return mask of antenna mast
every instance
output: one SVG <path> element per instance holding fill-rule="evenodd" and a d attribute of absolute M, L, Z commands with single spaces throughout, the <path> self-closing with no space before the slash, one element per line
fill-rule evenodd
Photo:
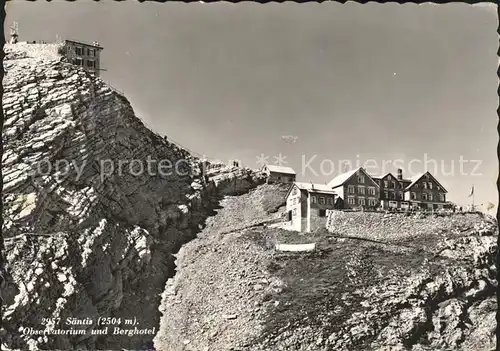
<path fill-rule="evenodd" d="M 11 36 L 10 40 L 10 44 L 14 44 L 18 42 L 19 31 L 18 30 L 18 22 L 14 20 L 13 24 L 10 29 L 10 34 Z"/>

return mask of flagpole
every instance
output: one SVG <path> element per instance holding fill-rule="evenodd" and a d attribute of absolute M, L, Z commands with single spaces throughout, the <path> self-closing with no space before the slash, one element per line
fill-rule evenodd
<path fill-rule="evenodd" d="M 474 212 L 474 195 L 475 197 L 474 192 L 474 184 L 472 187 L 472 212 Z"/>

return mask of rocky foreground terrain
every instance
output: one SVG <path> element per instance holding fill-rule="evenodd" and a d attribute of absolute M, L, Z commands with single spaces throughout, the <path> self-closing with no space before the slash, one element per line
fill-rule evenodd
<path fill-rule="evenodd" d="M 279 217 L 279 212 L 269 216 L 262 204 L 262 198 L 268 196 L 267 187 L 260 187 L 245 196 L 226 198 L 221 209 L 197 238 L 183 246 L 177 257 L 177 274 L 168 281 L 161 308 L 163 315 L 155 344 L 158 350 L 410 350 L 495 350 L 496 287 L 494 258 L 498 231 L 495 219 L 478 214 L 462 214 L 442 216 L 369 213 L 337 213 L 329 220 L 329 230 L 304 235 L 269 227 L 264 218 Z M 275 250 L 276 243 L 312 243 L 317 243 L 317 251 L 307 253 L 282 253 Z M 258 218 L 256 225 L 244 218 Z"/>
<path fill-rule="evenodd" d="M 7 266 L 6 282 L 3 292 L 3 349 L 41 350 L 106 349 L 148 349 L 158 328 L 160 296 L 167 280 L 174 272 L 173 254 L 186 242 L 195 236 L 224 195 L 243 193 L 263 182 L 263 176 L 248 169 L 229 167 L 200 160 L 146 128 L 135 115 L 127 99 L 81 69 L 61 61 L 57 45 L 17 44 L 6 46 L 3 105 L 5 120 L 3 135 L 4 153 L 2 158 L 4 215 L 3 231 Z M 124 326 L 124 319 L 135 319 L 142 329 L 151 329 L 148 335 L 112 335 L 113 326 Z M 86 330 L 83 335 L 53 334 L 32 335 L 25 331 L 32 330 Z M 100 317 L 112 318 L 108 335 L 92 335 L 90 330 L 103 329 L 96 324 Z M 85 325 L 68 325 L 67 318 L 92 321 Z M 159 168 L 162 163 L 172 168 Z"/>
<path fill-rule="evenodd" d="M 494 219 L 477 214 L 441 216 L 335 213 L 328 222 L 328 230 L 303 235 L 270 226 L 283 219 L 284 188 L 265 184 L 262 174 L 249 169 L 230 167 L 201 160 L 144 127 L 125 98 L 94 77 L 60 60 L 57 45 L 32 46 L 20 44 L 6 47 L 3 107 L 6 118 L 4 126 L 3 185 L 6 283 L 3 289 L 3 350 L 158 350 L 162 351 L 279 350 L 493 350 L 496 306 L 494 298 L 497 225 Z M 315 252 L 288 254 L 275 251 L 275 243 L 312 243 L 318 244 Z M 129 335 L 111 333 L 115 326 L 133 330 L 128 320 L 149 333 Z M 171 172 L 160 171 L 158 164 L 163 160 L 175 167 Z M 99 320 L 111 327 L 105 334 L 92 334 L 91 330 L 105 330 Z M 54 333 L 53 330 L 83 330 L 81 334 Z M 38 336 L 25 330 L 52 331 Z M 73 319 L 90 323 L 69 324 Z"/>

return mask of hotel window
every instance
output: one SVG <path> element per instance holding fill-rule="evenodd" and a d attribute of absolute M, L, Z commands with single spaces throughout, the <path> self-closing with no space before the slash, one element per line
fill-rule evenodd
<path fill-rule="evenodd" d="M 79 56 L 83 55 L 83 48 L 79 47 L 76 47 L 75 50 L 76 55 L 81 55 Z"/>
<path fill-rule="evenodd" d="M 423 200 L 427 200 L 427 194 L 426 193 L 422 193 L 422 198 Z"/>
<path fill-rule="evenodd" d="M 94 68 L 95 68 L 95 61 L 91 60 L 87 60 L 87 67 Z"/>
<path fill-rule="evenodd" d="M 426 189 L 427 189 L 427 183 L 425 182 L 423 182 L 423 188 Z"/>
<path fill-rule="evenodd" d="M 358 199 L 359 205 L 364 206 L 365 204 L 365 198 L 360 198 Z"/>
<path fill-rule="evenodd" d="M 368 190 L 368 195 L 375 195 L 375 188 L 371 187 L 369 187 Z"/>
<path fill-rule="evenodd" d="M 375 199 L 368 199 L 368 202 L 369 206 L 375 206 Z"/>
<path fill-rule="evenodd" d="M 363 194 L 364 196 L 365 192 L 365 187 L 361 186 L 358 187 L 358 192 L 359 194 Z"/>
<path fill-rule="evenodd" d="M 333 203 L 333 199 L 330 197 L 327 198 L 327 203 L 328 205 L 332 205 Z"/>
<path fill-rule="evenodd" d="M 415 192 L 411 192 L 411 199 L 414 200 L 416 199 L 416 193 Z"/>
<path fill-rule="evenodd" d="M 358 174 L 358 183 L 365 183 L 365 179 L 364 175 L 360 174 L 359 176 Z"/>
<path fill-rule="evenodd" d="M 445 197 L 444 194 L 439 194 L 440 201 L 443 202 L 445 201 Z"/>
<path fill-rule="evenodd" d="M 387 191 L 384 191 L 384 197 L 386 200 L 389 196 Z"/>
<path fill-rule="evenodd" d="M 404 197 L 402 192 L 398 192 L 398 198 L 401 200 L 403 200 Z"/>
<path fill-rule="evenodd" d="M 350 185 L 348 187 L 348 193 L 352 194 L 356 193 L 355 192 L 354 186 Z"/>
<path fill-rule="evenodd" d="M 433 195 L 431 194 L 428 195 L 428 200 L 432 201 L 433 199 Z"/>
<path fill-rule="evenodd" d="M 352 197 L 348 197 L 348 204 L 350 205 L 354 205 L 355 203 L 355 199 Z"/>
<path fill-rule="evenodd" d="M 326 215 L 326 210 L 324 209 L 319 209 L 318 212 L 318 216 L 321 217 L 325 217 Z"/>
<path fill-rule="evenodd" d="M 387 188 L 389 187 L 388 181 L 386 180 L 384 180 L 384 187 Z"/>
<path fill-rule="evenodd" d="M 392 188 L 396 188 L 396 182 L 392 181 Z"/>
<path fill-rule="evenodd" d="M 319 204 L 325 205 L 323 204 L 325 204 L 325 198 L 323 197 L 319 197 Z"/>
<path fill-rule="evenodd" d="M 311 203 L 315 204 L 317 201 L 316 196 L 311 196 Z"/>
<path fill-rule="evenodd" d="M 73 60 L 73 64 L 80 66 L 83 66 L 83 60 L 80 58 L 76 58 Z"/>

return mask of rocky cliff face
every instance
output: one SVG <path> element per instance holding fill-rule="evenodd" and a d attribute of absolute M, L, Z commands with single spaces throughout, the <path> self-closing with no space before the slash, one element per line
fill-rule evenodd
<path fill-rule="evenodd" d="M 241 194 L 263 182 L 263 175 L 250 170 L 210 164 L 193 157 L 189 153 L 148 130 L 135 115 L 127 99 L 81 69 L 61 61 L 52 47 L 40 46 L 6 45 L 3 106 L 6 119 L 4 126 L 3 182 L 5 255 L 7 263 L 7 279 L 4 291 L 4 312 L 5 346 L 24 350 L 145 348 L 150 344 L 158 328 L 159 317 L 158 306 L 167 278 L 173 274 L 173 253 L 197 234 L 223 195 Z M 149 335 L 91 335 L 99 317 L 113 317 L 123 325 L 126 319 L 135 320 L 142 329 L 151 328 Z M 30 334 L 30 330 L 41 331 L 52 328 L 66 330 L 87 329 L 83 334 Z M 67 318 L 92 321 L 88 324 L 69 325 Z M 208 176 L 201 175 L 204 168 Z"/>

